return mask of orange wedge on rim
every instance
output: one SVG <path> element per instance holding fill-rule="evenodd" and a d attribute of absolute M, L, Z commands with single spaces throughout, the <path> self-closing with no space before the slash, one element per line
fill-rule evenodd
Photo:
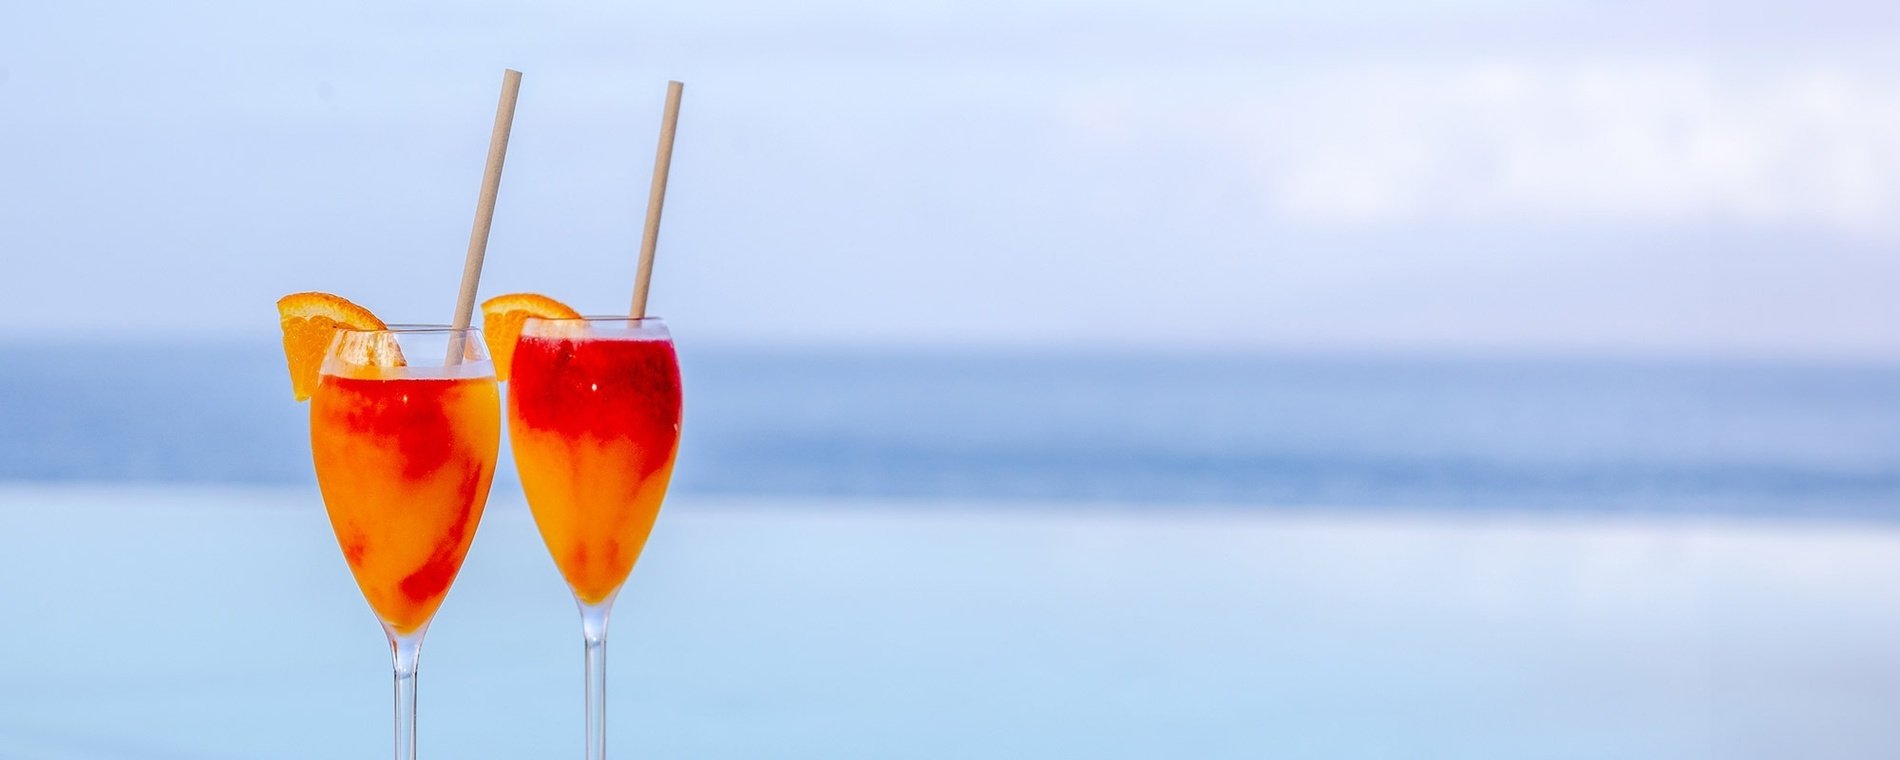
<path fill-rule="evenodd" d="M 482 303 L 483 321 L 482 332 L 495 368 L 496 379 L 500 381 L 508 381 L 511 359 L 526 319 L 530 317 L 557 319 L 576 319 L 582 316 L 570 307 L 549 297 L 533 293 L 512 293 L 491 298 Z"/>
<path fill-rule="evenodd" d="M 339 296 L 320 292 L 302 292 L 285 296 L 277 301 L 285 351 L 296 401 L 307 400 L 317 385 L 320 368 L 337 329 L 372 330 L 387 329 L 385 324 L 370 311 Z M 400 357 L 390 360 L 400 365 Z"/>

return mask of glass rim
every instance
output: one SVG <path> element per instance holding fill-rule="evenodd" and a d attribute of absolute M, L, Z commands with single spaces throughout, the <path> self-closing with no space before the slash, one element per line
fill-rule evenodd
<path fill-rule="evenodd" d="M 473 326 L 458 328 L 451 325 L 432 323 L 395 323 L 386 325 L 383 329 L 366 329 L 343 326 L 338 328 L 340 331 L 365 334 L 384 333 L 415 334 L 477 332 L 480 328 Z"/>
<path fill-rule="evenodd" d="M 550 317 L 535 315 L 530 315 L 525 319 L 547 322 L 630 322 L 634 323 L 651 322 L 664 322 L 663 318 L 659 316 L 632 317 L 624 315 L 585 315 L 578 317 Z"/>

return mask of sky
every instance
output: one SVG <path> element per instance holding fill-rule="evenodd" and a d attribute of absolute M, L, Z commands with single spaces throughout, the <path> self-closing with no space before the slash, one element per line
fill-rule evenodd
<path fill-rule="evenodd" d="M 588 3 L 12 3 L 0 5 L 0 339 L 268 337 L 277 295 L 310 288 L 342 293 L 395 322 L 449 319 L 503 66 L 526 72 L 481 292 L 542 291 L 597 314 L 626 308 L 664 86 L 669 77 L 688 83 L 651 302 L 681 340 L 722 345 L 1484 352 L 1900 361 L 1900 50 L 1900 8 L 1891 3 L 1538 2 L 887 2 Z"/>

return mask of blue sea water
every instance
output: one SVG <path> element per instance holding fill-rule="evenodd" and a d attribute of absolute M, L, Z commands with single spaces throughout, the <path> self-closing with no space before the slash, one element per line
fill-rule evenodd
<path fill-rule="evenodd" d="M 1879 367 L 1370 357 L 756 352 L 705 350 L 686 343 L 687 421 L 676 485 L 615 613 L 609 720 L 617 756 L 668 758 L 1498 758 L 1888 758 L 1900 741 L 1900 498 L 1900 370 Z M 309 470 L 304 407 L 291 401 L 276 346 L 10 346 L 0 367 L 0 760 L 361 758 L 387 751 L 388 649 L 342 562 Z M 579 648 L 574 608 L 505 463 L 466 564 L 430 630 L 423 666 L 422 753 L 433 758 L 569 757 L 579 747 Z"/>
<path fill-rule="evenodd" d="M 1039 501 L 1078 504 L 1553 510 L 1891 517 L 1900 511 L 1900 368 L 1841 365 L 1779 366 L 1746 363 L 1389 357 L 923 352 L 754 352 L 702 350 L 683 347 L 687 408 L 676 494 Z M 0 367 L 0 480 L 271 484 L 310 482 L 303 406 L 290 402 L 281 357 L 275 345 L 138 346 L 79 344 L 10 346 Z"/>
<path fill-rule="evenodd" d="M 1900 604 L 1900 529 L 1878 524 L 1672 516 L 1278 512 L 1037 509 L 1035 502 L 942 503 L 927 509 L 847 508 L 842 499 L 673 497 L 614 611 L 609 718 L 614 757 L 849 760 L 998 758 L 1209 759 L 1734 760 L 1738 758 L 1889 759 L 1900 742 Z M 313 487 L 0 485 L 0 758 L 7 760 L 330 760 L 388 753 L 389 649 L 348 574 Z M 576 612 L 518 496 L 495 495 L 457 582 L 430 629 L 422 663 L 422 755 L 471 760 L 576 756 L 580 748 L 580 645 Z"/>

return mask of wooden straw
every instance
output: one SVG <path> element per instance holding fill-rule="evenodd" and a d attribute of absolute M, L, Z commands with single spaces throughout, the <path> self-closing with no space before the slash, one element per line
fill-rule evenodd
<path fill-rule="evenodd" d="M 462 363 L 465 353 L 464 332 L 470 325 L 480 275 L 484 260 L 520 85 L 521 71 L 506 68 L 492 134 L 453 320 L 447 359 L 448 366 Z"/>
<path fill-rule="evenodd" d="M 635 319 L 645 318 L 649 288 L 675 137 L 683 85 L 680 81 L 669 81 L 658 148 L 654 166 L 630 316 Z"/>

